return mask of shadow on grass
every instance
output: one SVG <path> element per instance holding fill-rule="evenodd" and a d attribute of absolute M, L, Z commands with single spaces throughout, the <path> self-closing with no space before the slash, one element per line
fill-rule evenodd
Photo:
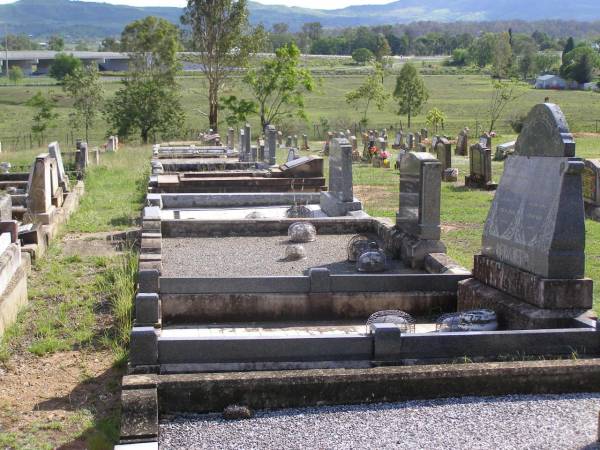
<path fill-rule="evenodd" d="M 119 439 L 120 415 L 120 380 L 124 373 L 123 368 L 113 367 L 96 377 L 86 379 L 78 384 L 66 395 L 49 399 L 36 404 L 34 409 L 44 411 L 64 410 L 76 413 L 86 411 L 91 413 L 92 424 L 71 441 L 56 448 L 63 450 L 87 449 L 94 450 L 112 449 Z"/>

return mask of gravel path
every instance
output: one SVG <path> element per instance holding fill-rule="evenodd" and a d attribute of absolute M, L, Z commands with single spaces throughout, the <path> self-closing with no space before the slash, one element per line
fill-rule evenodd
<path fill-rule="evenodd" d="M 326 267 L 334 273 L 356 273 L 355 263 L 347 263 L 347 245 L 354 234 L 319 235 L 316 241 L 303 244 L 307 253 L 307 258 L 299 261 L 284 261 L 286 248 L 290 243 L 287 236 L 184 238 L 163 238 L 162 245 L 163 277 L 230 277 L 253 276 L 297 276 L 305 274 L 309 268 Z M 414 273 L 414 271 L 405 268 L 401 262 L 390 258 L 388 264 L 390 269 L 384 273 Z"/>
<path fill-rule="evenodd" d="M 434 449 L 588 449 L 595 448 L 600 406 L 600 393 L 556 396 L 514 396 L 491 398 L 467 398 L 358 406 L 291 409 L 272 412 L 259 412 L 253 419 L 229 422 L 222 421 L 219 415 L 189 416 L 177 418 L 160 426 L 161 450 L 187 449 Z"/>

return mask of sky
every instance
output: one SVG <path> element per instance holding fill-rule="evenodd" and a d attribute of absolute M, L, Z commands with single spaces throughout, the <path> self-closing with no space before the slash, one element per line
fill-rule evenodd
<path fill-rule="evenodd" d="M 260 3 L 267 4 L 280 4 L 290 6 L 299 6 L 308 8 L 325 9 L 334 9 L 341 8 L 352 5 L 369 4 L 383 4 L 388 3 L 393 0 L 260 0 Z M 183 7 L 187 2 L 184 0 L 110 0 L 105 3 L 119 4 L 123 4 L 135 6 L 179 6 Z M 0 4 L 12 3 L 16 0 L 0 0 Z"/>

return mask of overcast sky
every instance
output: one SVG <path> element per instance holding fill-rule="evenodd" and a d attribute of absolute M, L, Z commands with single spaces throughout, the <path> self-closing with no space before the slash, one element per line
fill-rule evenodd
<path fill-rule="evenodd" d="M 291 6 L 300 6 L 309 8 L 330 9 L 342 8 L 346 6 L 360 4 L 383 4 L 388 3 L 393 0 L 260 0 L 260 3 L 267 4 L 281 4 Z M 187 2 L 184 0 L 110 0 L 105 3 L 124 4 L 136 6 L 184 6 Z M 0 0 L 0 4 L 12 3 L 16 0 Z"/>

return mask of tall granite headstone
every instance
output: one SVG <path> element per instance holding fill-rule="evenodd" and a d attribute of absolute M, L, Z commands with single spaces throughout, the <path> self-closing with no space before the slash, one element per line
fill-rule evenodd
<path fill-rule="evenodd" d="M 327 192 L 321 192 L 320 204 L 323 211 L 330 216 L 346 216 L 349 212 L 362 210 L 361 202 L 354 198 L 353 189 L 352 160 L 352 147 L 348 140 L 344 138 L 333 138 L 330 143 L 329 164 L 329 188 Z"/>
<path fill-rule="evenodd" d="M 406 152 L 401 154 L 400 163 L 400 183 L 399 208 L 396 218 L 396 227 L 402 234 L 402 244 L 401 255 L 404 261 L 412 267 L 417 268 L 422 267 L 425 257 L 431 253 L 445 253 L 446 249 L 440 239 L 441 232 L 440 223 L 441 164 L 434 156 L 426 152 Z"/>
<path fill-rule="evenodd" d="M 252 160 L 252 149 L 251 130 L 251 126 L 247 123 L 244 128 L 244 139 L 245 159 L 243 160 L 247 161 Z"/>
<path fill-rule="evenodd" d="M 485 224 L 482 243 L 482 253 L 475 258 L 474 278 L 460 283 L 458 305 L 460 309 L 483 307 L 495 309 L 503 327 L 510 328 L 537 328 L 570 326 L 572 319 L 592 307 L 592 281 L 584 278 L 585 266 L 585 218 L 582 187 L 583 160 L 575 157 L 575 143 L 562 112 L 556 105 L 547 103 L 535 106 L 528 115 L 512 156 L 506 160 L 504 172 Z"/>
<path fill-rule="evenodd" d="M 266 130 L 267 136 L 267 142 L 265 148 L 265 158 L 266 162 L 270 165 L 275 165 L 276 163 L 277 136 L 277 130 L 273 125 L 269 125 Z"/>

